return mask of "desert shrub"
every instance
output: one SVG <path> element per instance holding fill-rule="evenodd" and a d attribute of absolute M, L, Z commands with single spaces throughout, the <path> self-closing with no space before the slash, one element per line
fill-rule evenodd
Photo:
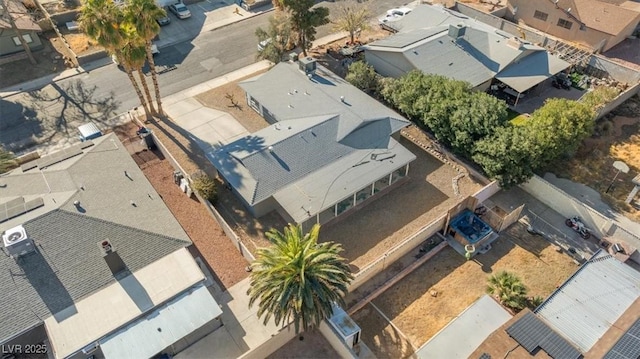
<path fill-rule="evenodd" d="M 217 193 L 216 189 L 216 185 L 213 179 L 211 179 L 207 174 L 202 173 L 195 175 L 192 179 L 192 188 L 199 194 L 206 199 L 212 203 L 215 201 Z"/>

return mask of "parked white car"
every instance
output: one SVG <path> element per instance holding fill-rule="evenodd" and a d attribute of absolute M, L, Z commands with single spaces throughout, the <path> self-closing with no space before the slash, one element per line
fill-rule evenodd
<path fill-rule="evenodd" d="M 402 8 L 397 8 L 391 9 L 387 11 L 386 15 L 378 20 L 380 25 L 382 25 L 386 23 L 396 21 L 402 18 L 406 15 L 410 13 L 412 9 L 404 7 Z"/>
<path fill-rule="evenodd" d="M 180 19 L 186 19 L 191 17 L 191 14 L 187 7 L 182 3 L 177 3 L 169 5 L 168 9 L 175 15 Z"/>

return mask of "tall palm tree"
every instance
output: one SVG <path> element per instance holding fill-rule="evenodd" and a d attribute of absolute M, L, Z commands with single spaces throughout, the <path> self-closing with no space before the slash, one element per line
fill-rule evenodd
<path fill-rule="evenodd" d="M 138 97 L 147 117 L 150 117 L 150 112 L 143 95 L 131 72 L 133 67 L 126 62 L 126 54 L 121 50 L 125 47 L 131 36 L 131 29 L 126 25 L 123 12 L 116 6 L 112 0 L 86 0 L 81 10 L 79 19 L 80 24 L 87 36 L 95 41 L 107 51 L 111 55 L 115 55 L 127 73 L 128 77 L 137 93 Z"/>
<path fill-rule="evenodd" d="M 304 234 L 300 225 L 288 224 L 283 233 L 273 228 L 265 234 L 273 245 L 269 247 L 258 249 L 256 259 L 252 265 L 250 288 L 247 293 L 250 297 L 249 307 L 253 306 L 255 302 L 259 301 L 258 317 L 265 315 L 264 324 L 266 325 L 273 315 L 276 325 L 294 322 L 296 333 L 300 332 L 300 328 L 306 330 L 311 327 L 319 325 L 321 321 L 331 315 L 333 302 L 344 306 L 343 296 L 347 293 L 347 287 L 353 277 L 346 262 L 339 254 L 342 250 L 342 245 L 331 242 L 317 243 L 320 225 L 314 225 L 308 233 Z"/>
<path fill-rule="evenodd" d="M 152 114 L 155 110 L 152 103 L 150 101 L 152 100 L 147 83 L 142 70 L 146 59 L 146 51 L 144 47 L 133 42 L 128 42 L 118 52 L 117 56 L 139 97 L 147 119 L 151 118 Z M 143 95 L 133 74 L 134 70 L 138 75 L 146 97 Z M 145 100 L 149 98 L 149 102 Z"/>
<path fill-rule="evenodd" d="M 527 289 L 520 279 L 513 273 L 505 271 L 502 271 L 494 275 L 493 275 L 488 278 L 487 293 L 494 295 L 497 297 L 501 304 L 513 309 L 520 310 L 526 305 L 527 296 L 526 298 Z"/>
<path fill-rule="evenodd" d="M 135 27 L 136 33 L 144 44 L 146 52 L 147 61 L 148 61 L 155 92 L 158 114 L 163 115 L 159 85 L 152 50 L 152 39 L 156 37 L 160 32 L 160 27 L 155 19 L 166 16 L 165 10 L 157 6 L 154 0 L 129 0 L 128 4 L 126 8 L 127 20 Z M 150 108 L 153 108 L 152 103 L 152 98 L 149 97 Z"/>

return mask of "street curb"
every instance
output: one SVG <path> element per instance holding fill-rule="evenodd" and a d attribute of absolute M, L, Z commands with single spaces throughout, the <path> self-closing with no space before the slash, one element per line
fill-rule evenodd
<path fill-rule="evenodd" d="M 22 93 L 38 89 L 43 87 L 50 83 L 59 81 L 74 77 L 78 75 L 84 74 L 105 66 L 111 64 L 111 61 L 105 61 L 105 59 L 99 59 L 88 63 L 85 67 L 80 66 L 76 68 L 64 70 L 58 73 L 43 77 L 0 89 L 0 99 L 2 99 Z M 248 16 L 244 16 L 236 21 L 233 21 L 204 31 L 209 32 L 224 28 L 229 26 L 275 10 L 272 5 L 270 8 L 263 11 L 252 13 Z M 181 42 L 194 40 L 192 39 L 183 40 L 163 45 L 160 49 L 175 45 L 176 44 Z M 70 73 L 66 75 L 61 75 L 66 72 Z M 100 64 L 100 62 L 105 62 L 104 64 Z"/>

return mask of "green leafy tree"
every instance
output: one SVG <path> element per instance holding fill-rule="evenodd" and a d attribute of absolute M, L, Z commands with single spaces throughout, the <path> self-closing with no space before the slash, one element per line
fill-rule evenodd
<path fill-rule="evenodd" d="M 325 7 L 313 7 L 316 1 L 312 0 L 282 0 L 285 7 L 289 12 L 291 24 L 294 32 L 298 34 L 299 39 L 298 43 L 302 48 L 304 56 L 307 56 L 307 50 L 311 47 L 312 43 L 315 39 L 316 31 L 316 27 L 329 23 L 329 9 Z"/>
<path fill-rule="evenodd" d="M 592 110 L 597 111 L 605 105 L 610 102 L 614 99 L 619 95 L 620 91 L 616 88 L 605 86 L 601 86 L 585 94 L 580 100 L 583 103 Z"/>
<path fill-rule="evenodd" d="M 358 61 L 351 64 L 348 69 L 348 72 L 345 79 L 350 83 L 361 90 L 370 94 L 376 93 L 379 88 L 379 77 L 372 66 L 363 61 Z"/>
<path fill-rule="evenodd" d="M 352 7 L 344 5 L 337 9 L 337 17 L 333 22 L 333 28 L 337 31 L 345 31 L 349 33 L 350 37 L 350 42 L 354 44 L 356 34 L 362 31 L 368 30 L 370 26 L 369 21 L 371 14 L 367 8 L 363 6 L 358 6 Z"/>
<path fill-rule="evenodd" d="M 476 143 L 472 159 L 483 168 L 484 172 L 491 178 L 498 181 L 501 187 L 506 189 L 527 181 L 534 175 L 530 154 L 529 140 L 525 129 L 521 126 L 498 127 L 496 133 L 481 140 Z"/>
<path fill-rule="evenodd" d="M 470 158 L 473 153 L 475 145 L 477 142 L 495 133 L 498 128 L 505 126 L 508 117 L 507 104 L 503 101 L 483 92 L 471 92 L 466 100 L 461 101 L 460 106 L 457 106 L 449 118 L 449 122 L 451 138 L 447 139 L 454 151 Z"/>
<path fill-rule="evenodd" d="M 318 243 L 319 225 L 314 225 L 307 234 L 303 234 L 301 225 L 289 225 L 281 232 L 273 228 L 266 234 L 273 246 L 258 249 L 256 259 L 252 265 L 249 294 L 250 298 L 249 307 L 258 302 L 258 317 L 265 316 L 264 321 L 265 326 L 273 315 L 276 325 L 285 324 L 293 321 L 297 333 L 310 327 L 319 325 L 321 321 L 331 315 L 333 303 L 344 304 L 343 296 L 347 293 L 348 285 L 353 278 L 348 266 L 339 254 L 342 250 L 341 245 L 333 242 Z"/>
<path fill-rule="evenodd" d="M 487 293 L 496 296 L 500 303 L 510 308 L 518 310 L 522 309 L 525 307 L 527 300 L 526 293 L 527 295 L 527 289 L 519 278 L 513 273 L 505 271 L 502 271 L 494 275 L 493 275 L 488 278 L 488 284 L 486 289 Z"/>
<path fill-rule="evenodd" d="M 18 166 L 18 164 L 13 153 L 9 151 L 7 151 L 0 147 L 0 174 L 8 171 Z"/>
<path fill-rule="evenodd" d="M 109 0 L 86 0 L 81 10 L 79 19 L 80 24 L 87 36 L 95 41 L 107 51 L 110 55 L 114 55 L 123 67 L 138 96 L 138 97 L 148 119 L 151 115 L 143 94 L 132 73 L 133 69 L 133 65 L 126 61 L 128 57 L 123 56 L 123 48 L 127 46 L 132 29 L 126 24 L 124 14 L 120 8 L 115 5 L 113 1 Z"/>
<path fill-rule="evenodd" d="M 126 21 L 133 25 L 136 31 L 132 33 L 133 37 L 132 41 L 144 43 L 147 62 L 148 60 L 152 80 L 154 88 L 158 114 L 163 115 L 161 96 L 152 50 L 152 39 L 156 37 L 160 32 L 160 27 L 156 19 L 167 15 L 165 10 L 158 6 L 154 0 L 128 0 L 127 5 L 125 9 Z M 153 99 L 148 95 L 149 108 L 153 111 Z M 142 82 L 146 84 L 146 80 Z"/>
<path fill-rule="evenodd" d="M 274 63 L 281 62 L 287 51 L 295 46 L 294 36 L 289 18 L 283 14 L 277 14 L 269 18 L 269 25 L 267 29 L 257 28 L 255 34 L 258 39 L 259 43 L 264 43 L 265 45 L 258 53 L 258 58 L 268 60 Z"/>
<path fill-rule="evenodd" d="M 595 112 L 583 103 L 565 99 L 553 98 L 546 101 L 544 105 L 532 113 L 531 117 L 523 126 L 528 132 L 532 138 L 530 142 L 531 158 L 534 168 L 542 168 L 557 158 L 565 154 L 574 152 L 583 140 L 593 133 L 595 122 Z"/>

